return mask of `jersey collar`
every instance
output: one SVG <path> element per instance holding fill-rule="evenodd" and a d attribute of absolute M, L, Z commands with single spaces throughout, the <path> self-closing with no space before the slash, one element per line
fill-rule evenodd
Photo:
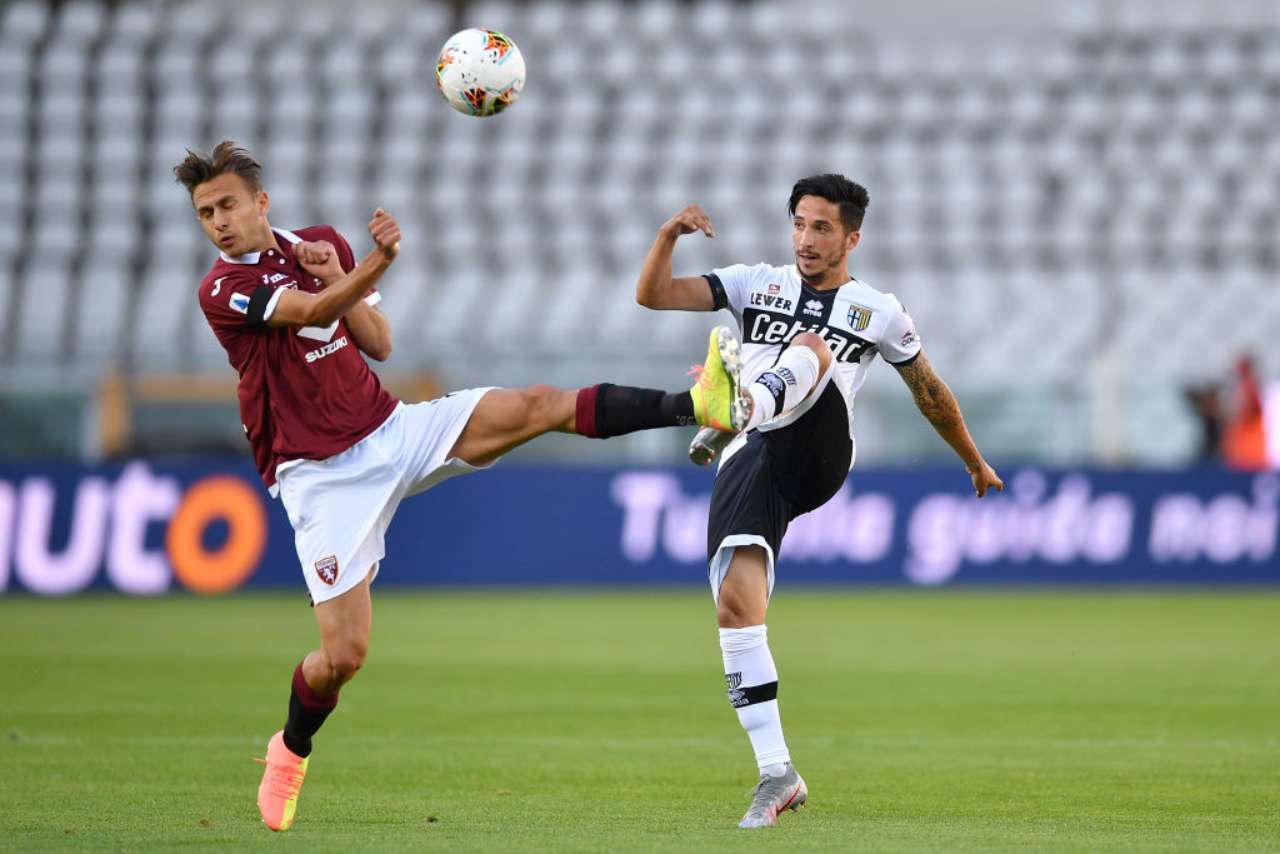
<path fill-rule="evenodd" d="M 807 283 L 799 273 L 798 268 L 792 265 L 794 270 L 796 279 L 801 286 L 803 291 L 819 296 L 836 293 L 844 287 L 848 285 L 857 283 L 857 279 L 851 276 L 850 279 L 838 286 L 827 290 L 818 290 Z"/>
<path fill-rule="evenodd" d="M 231 256 L 223 252 L 219 252 L 221 259 L 229 264 L 256 265 L 260 262 L 261 252 L 252 252 L 237 256 Z M 289 244 L 297 244 L 303 239 L 294 232 L 283 229 L 273 229 L 273 233 L 284 238 Z"/>
<path fill-rule="evenodd" d="M 258 264 L 261 252 L 252 252 L 237 256 L 231 256 L 223 252 L 219 252 L 220 256 L 223 261 L 231 264 L 254 265 Z"/>

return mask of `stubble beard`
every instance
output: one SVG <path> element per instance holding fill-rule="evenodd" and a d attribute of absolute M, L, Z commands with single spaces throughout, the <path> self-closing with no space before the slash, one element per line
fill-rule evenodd
<path fill-rule="evenodd" d="M 831 277 L 838 277 L 841 264 L 845 258 L 837 258 L 833 261 L 829 259 L 818 259 L 817 263 L 825 263 L 824 267 L 814 274 L 805 274 L 800 265 L 801 258 L 796 257 L 797 269 L 803 282 L 815 288 L 822 285 Z"/>

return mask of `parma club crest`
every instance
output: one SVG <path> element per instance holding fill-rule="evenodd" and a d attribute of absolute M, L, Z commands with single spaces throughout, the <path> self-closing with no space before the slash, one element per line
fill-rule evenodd
<path fill-rule="evenodd" d="M 872 314 L 872 310 L 863 306 L 854 304 L 850 306 L 847 317 L 850 328 L 856 331 L 863 331 L 868 327 Z"/>

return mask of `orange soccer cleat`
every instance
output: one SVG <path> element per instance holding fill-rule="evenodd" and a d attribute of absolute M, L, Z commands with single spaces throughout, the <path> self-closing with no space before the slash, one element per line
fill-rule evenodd
<path fill-rule="evenodd" d="M 266 766 L 258 792 L 258 805 L 263 822 L 273 831 L 287 831 L 291 826 L 295 816 L 298 798 L 308 765 L 309 757 L 298 757 L 283 742 L 283 730 L 273 735 L 268 744 L 266 759 L 255 759 Z"/>

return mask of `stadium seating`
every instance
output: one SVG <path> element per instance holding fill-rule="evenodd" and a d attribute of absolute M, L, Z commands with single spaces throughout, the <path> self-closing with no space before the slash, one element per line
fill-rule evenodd
<path fill-rule="evenodd" d="M 822 28 L 842 19 L 790 15 L 782 3 L 704 0 L 690 16 L 684 4 L 490 0 L 466 6 L 465 23 L 450 3 L 372 4 L 349 16 L 333 4 L 231 4 L 14 0 L 0 8 L 0 273 L 0 314 L 18 334 L 0 356 L 11 367 L 54 363 L 81 370 L 119 363 L 134 371 L 224 371 L 225 360 L 192 311 L 191 291 L 211 259 L 169 170 L 186 148 L 234 137 L 261 155 L 279 226 L 331 221 L 361 244 L 368 211 L 381 203 L 401 216 L 406 255 L 386 289 L 401 365 L 434 365 L 448 376 L 469 377 L 449 360 L 463 349 L 506 361 L 540 353 L 550 381 L 574 382 L 602 358 L 648 366 L 686 361 L 707 320 L 696 316 L 656 317 L 633 306 L 630 285 L 657 226 L 684 203 L 700 200 L 718 223 L 719 238 L 682 243 L 676 265 L 683 271 L 789 256 L 784 204 L 792 180 L 809 171 L 840 170 L 868 183 L 873 201 L 853 268 L 860 277 L 903 298 L 955 384 L 973 389 L 1098 384 L 1101 365 L 1141 364 L 1170 387 L 1223 374 L 1236 353 L 1250 349 L 1275 373 L 1280 355 L 1270 343 L 1280 317 L 1278 265 L 1280 32 L 1275 23 L 1191 5 L 1161 16 L 1138 4 L 1110 17 L 1073 4 L 1050 46 L 975 54 L 875 42 L 853 29 L 837 50 L 824 47 Z M 448 33 L 473 20 L 504 28 L 521 46 L 531 73 L 521 104 L 497 121 L 452 115 L 432 91 L 432 59 Z"/>

